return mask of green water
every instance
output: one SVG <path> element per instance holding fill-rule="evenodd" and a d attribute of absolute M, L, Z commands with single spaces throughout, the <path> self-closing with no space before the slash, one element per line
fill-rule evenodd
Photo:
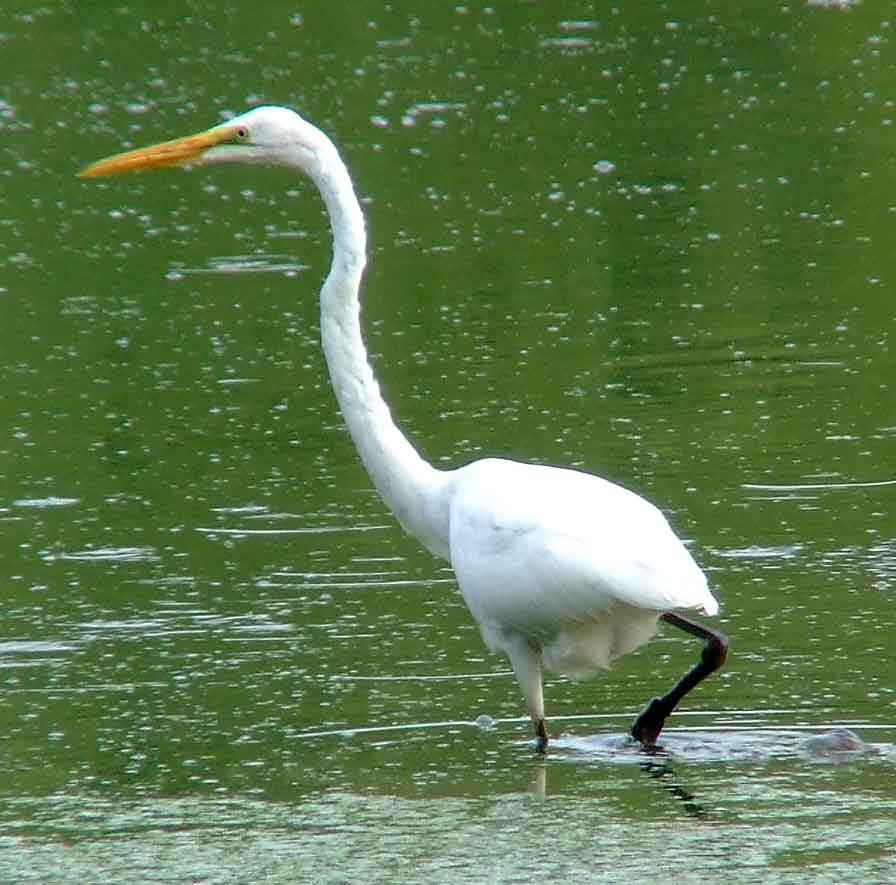
<path fill-rule="evenodd" d="M 883 881 L 896 861 L 896 669 L 892 656 L 896 559 L 894 228 L 896 224 L 896 23 L 881 5 L 572 4 L 259 4 L 253 8 L 196 1 L 182 6 L 12 3 L 0 31 L 7 80 L 0 91 L 0 593 L 0 878 L 4 881 L 652 881 L 660 870 L 703 881 Z M 623 741 L 635 713 L 694 662 L 697 647 L 666 632 L 595 683 L 547 682 L 552 753 L 539 761 L 508 664 L 488 654 L 446 568 L 404 537 L 376 497 L 341 426 L 319 351 L 316 293 L 330 256 L 327 224 L 311 188 L 283 171 L 224 169 L 87 183 L 73 176 L 83 164 L 126 147 L 190 133 L 261 101 L 291 105 L 332 133 L 352 171 L 369 219 L 372 261 L 364 292 L 367 342 L 385 393 L 402 426 L 430 460 L 448 467 L 491 453 L 587 468 L 633 488 L 661 506 L 710 576 L 733 647 L 727 668 L 695 692 L 669 724 L 665 756 L 646 760 Z M 829 755 L 812 740 L 847 727 L 865 742 L 864 752 Z"/>

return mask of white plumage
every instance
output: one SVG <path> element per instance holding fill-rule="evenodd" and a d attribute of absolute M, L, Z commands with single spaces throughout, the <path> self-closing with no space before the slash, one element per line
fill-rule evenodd
<path fill-rule="evenodd" d="M 654 699 L 632 728 L 635 738 L 652 747 L 666 717 L 685 693 L 723 662 L 728 644 L 717 634 L 671 612 L 680 609 L 700 609 L 712 616 L 719 609 L 704 576 L 660 512 L 637 494 L 586 472 L 488 458 L 454 470 L 437 470 L 421 457 L 393 422 L 370 367 L 361 334 L 359 292 L 365 263 L 366 239 L 363 216 L 347 170 L 327 135 L 285 108 L 262 107 L 200 134 L 107 158 L 82 171 L 85 178 L 150 168 L 236 162 L 276 164 L 291 167 L 311 177 L 327 206 L 333 233 L 333 262 L 320 294 L 322 342 L 333 386 L 347 426 L 373 482 L 404 528 L 435 554 L 450 560 L 465 600 L 489 647 L 507 655 L 517 676 L 543 752 L 547 744 L 542 687 L 542 668 L 583 679 L 650 639 L 660 617 L 708 641 L 702 660 L 663 698 Z"/>
<path fill-rule="evenodd" d="M 459 470 L 450 510 L 450 557 L 465 600 L 489 648 L 508 654 L 534 719 L 544 718 L 538 665 L 575 679 L 584 679 L 647 641 L 655 633 L 659 614 L 674 609 L 701 609 L 712 616 L 719 609 L 703 574 L 659 510 L 638 495 L 598 477 L 576 471 L 489 458 Z"/>

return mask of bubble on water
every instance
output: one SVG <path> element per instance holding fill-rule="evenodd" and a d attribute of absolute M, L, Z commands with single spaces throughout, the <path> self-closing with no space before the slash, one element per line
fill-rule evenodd
<path fill-rule="evenodd" d="M 490 716 L 486 714 L 480 714 L 473 723 L 478 728 L 484 731 L 490 731 L 496 729 L 496 721 Z"/>

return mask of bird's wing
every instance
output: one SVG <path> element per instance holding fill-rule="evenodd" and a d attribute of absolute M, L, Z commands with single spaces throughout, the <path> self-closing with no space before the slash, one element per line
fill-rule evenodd
<path fill-rule="evenodd" d="M 474 615 L 482 623 L 528 631 L 551 631 L 563 624 L 584 623 L 623 603 L 641 610 L 660 612 L 676 608 L 703 608 L 711 614 L 718 610 L 703 574 L 656 507 L 628 490 L 587 473 L 487 459 L 465 468 L 451 507 L 451 557 L 463 594 Z"/>

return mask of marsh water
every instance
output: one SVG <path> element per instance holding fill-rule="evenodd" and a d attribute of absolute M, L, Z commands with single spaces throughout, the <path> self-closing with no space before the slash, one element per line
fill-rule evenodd
<path fill-rule="evenodd" d="M 654 881 L 657 875 L 728 881 L 884 881 L 896 864 L 896 388 L 896 20 L 886 5 L 868 2 L 590 4 L 586 3 L 348 4 L 26 4 L 13 1 L 0 27 L 6 78 L 0 94 L 0 594 L 0 880 L 14 882 Z M 372 360 L 399 423 L 430 460 L 445 467 L 493 453 L 593 470 L 658 503 L 709 575 L 733 649 L 726 669 L 699 688 L 670 722 L 661 755 L 643 756 L 624 737 L 636 712 L 694 662 L 699 647 L 667 631 L 596 682 L 547 681 L 551 752 L 540 760 L 507 662 L 487 654 L 448 569 L 403 535 L 372 490 L 340 422 L 320 351 L 316 293 L 329 261 L 329 232 L 316 193 L 285 171 L 237 168 L 84 183 L 74 172 L 102 155 L 202 129 L 259 102 L 291 105 L 334 136 L 363 198 L 372 240 L 363 319 Z"/>

